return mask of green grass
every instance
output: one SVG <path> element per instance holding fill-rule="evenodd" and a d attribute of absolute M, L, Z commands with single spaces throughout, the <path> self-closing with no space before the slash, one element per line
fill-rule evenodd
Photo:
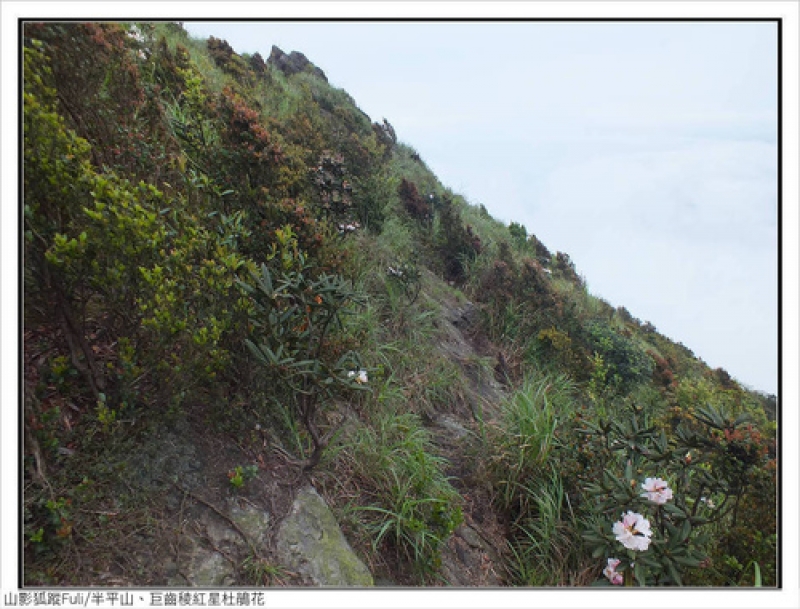
<path fill-rule="evenodd" d="M 395 149 L 390 165 L 390 172 L 399 182 L 400 178 L 405 178 L 411 182 L 415 183 L 420 193 L 425 196 L 430 193 L 441 195 L 445 190 L 441 183 L 435 175 L 424 163 L 424 158 L 422 164 L 411 157 L 417 152 L 411 147 L 403 143 L 398 143 Z"/>
<path fill-rule="evenodd" d="M 460 497 L 443 473 L 444 459 L 434 455 L 430 435 L 417 415 L 385 406 L 374 412 L 368 424 L 360 426 L 341 447 L 338 458 L 351 474 L 353 483 L 361 490 L 360 499 L 350 505 L 349 510 L 355 517 L 361 529 L 371 540 L 373 551 L 378 553 L 386 549 L 396 552 L 399 558 L 412 564 L 419 575 L 430 574 L 438 565 L 440 546 L 461 520 Z"/>
<path fill-rule="evenodd" d="M 490 469 L 497 495 L 498 504 L 502 509 L 524 514 L 529 506 L 529 494 L 525 491 L 532 479 L 540 475 L 553 449 L 555 431 L 560 417 L 565 417 L 571 414 L 573 385 L 566 376 L 532 376 L 525 381 L 520 389 L 502 404 L 500 421 L 489 429 L 487 435 L 490 447 L 494 448 Z"/>
<path fill-rule="evenodd" d="M 570 560 L 577 547 L 574 532 L 578 530 L 577 522 L 557 469 L 554 465 L 548 475 L 543 475 L 520 487 L 530 507 L 530 515 L 514 525 L 509 546 L 511 557 L 508 567 L 516 585 L 527 586 L 562 585 L 568 581 Z"/>

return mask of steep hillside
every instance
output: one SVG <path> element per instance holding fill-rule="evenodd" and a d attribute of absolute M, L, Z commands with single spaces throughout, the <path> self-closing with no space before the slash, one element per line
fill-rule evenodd
<path fill-rule="evenodd" d="M 625 310 L 592 296 L 566 253 L 553 253 L 521 224 L 505 225 L 445 186 L 385 119 L 376 123 L 303 54 L 273 48 L 269 58 L 237 54 L 225 40 L 192 40 L 179 24 L 28 23 L 24 29 L 24 533 L 24 581 L 30 585 L 358 585 L 553 586 L 616 585 L 773 586 L 777 585 L 776 399 L 743 388 Z M 296 558 L 294 536 L 342 540 L 343 553 L 326 546 L 326 559 Z"/>

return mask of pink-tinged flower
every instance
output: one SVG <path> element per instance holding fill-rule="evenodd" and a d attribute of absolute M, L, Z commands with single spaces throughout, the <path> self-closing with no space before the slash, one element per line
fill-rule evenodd
<path fill-rule="evenodd" d="M 650 528 L 650 523 L 640 514 L 629 511 L 623 515 L 622 521 L 614 523 L 612 530 L 616 537 L 626 548 L 639 551 L 646 551 L 651 541 L 652 532 Z"/>
<path fill-rule="evenodd" d="M 616 572 L 616 567 L 620 564 L 620 560 L 615 558 L 608 558 L 607 566 L 603 569 L 603 575 L 608 578 L 612 585 L 622 585 L 624 580 L 623 574 Z"/>
<path fill-rule="evenodd" d="M 668 487 L 667 482 L 659 478 L 651 478 L 647 477 L 641 486 L 646 492 L 641 494 L 641 497 L 645 497 L 652 502 L 661 505 L 665 503 L 673 497 L 673 491 Z"/>

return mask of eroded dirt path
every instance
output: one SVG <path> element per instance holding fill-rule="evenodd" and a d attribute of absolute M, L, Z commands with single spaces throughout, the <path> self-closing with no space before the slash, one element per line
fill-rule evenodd
<path fill-rule="evenodd" d="M 458 394 L 464 397 L 447 412 L 439 413 L 434 417 L 431 432 L 438 454 L 447 461 L 446 473 L 462 497 L 464 522 L 456 529 L 443 550 L 441 574 L 447 585 L 458 587 L 499 586 L 504 584 L 503 556 L 506 551 L 506 530 L 491 503 L 491 491 L 486 480 L 482 460 L 482 429 L 494 420 L 499 410 L 499 404 L 504 397 L 504 389 L 495 376 L 496 359 L 491 345 L 477 330 L 478 312 L 471 302 L 460 303 L 442 303 L 445 326 L 442 330 L 444 337 L 439 346 L 442 352 L 461 368 L 468 383 Z"/>

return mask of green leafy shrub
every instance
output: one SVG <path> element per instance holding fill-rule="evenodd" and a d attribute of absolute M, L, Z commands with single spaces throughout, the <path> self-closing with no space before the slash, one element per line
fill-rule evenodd
<path fill-rule="evenodd" d="M 329 438 L 320 434 L 317 421 L 319 406 L 350 390 L 368 390 L 366 372 L 362 370 L 357 352 L 343 350 L 332 338 L 332 332 L 341 325 L 341 315 L 361 302 L 360 296 L 339 276 L 315 273 L 300 249 L 291 226 L 277 231 L 269 265 L 263 264 L 252 276 L 252 282 L 239 282 L 253 300 L 253 311 L 250 322 L 254 331 L 253 340 L 247 339 L 246 344 L 255 357 L 281 385 L 278 389 L 289 399 L 294 399 L 298 417 L 310 434 L 313 450 L 303 469 L 310 470 L 318 465 Z"/>
<path fill-rule="evenodd" d="M 359 222 L 370 231 L 376 234 L 380 233 L 388 216 L 386 211 L 397 196 L 397 182 L 391 177 L 386 169 L 381 169 L 361 180 L 356 180 L 353 195 L 353 203 L 355 212 Z"/>
<path fill-rule="evenodd" d="M 587 356 L 580 346 L 575 344 L 570 336 L 565 332 L 555 327 L 549 327 L 539 332 L 537 336 L 537 359 L 552 358 L 566 371 L 575 378 L 581 380 L 586 378 L 586 372 L 590 369 Z"/>
<path fill-rule="evenodd" d="M 508 227 L 512 240 L 517 246 L 519 248 L 525 248 L 528 244 L 528 239 L 527 230 L 524 225 L 516 222 L 511 222 Z"/>
<path fill-rule="evenodd" d="M 589 351 L 600 354 L 607 368 L 604 382 L 622 392 L 626 392 L 635 386 L 650 378 L 653 370 L 653 360 L 645 351 L 631 340 L 621 334 L 604 322 L 594 321 L 585 325 Z"/>
<path fill-rule="evenodd" d="M 111 173 L 99 175 L 88 162 L 91 147 L 71 132 L 52 110 L 53 94 L 43 81 L 30 74 L 30 81 L 43 83 L 41 89 L 30 88 L 25 109 L 26 131 L 26 213 L 28 260 L 27 270 L 37 286 L 28 293 L 35 302 L 41 293 L 42 307 L 50 307 L 51 294 L 56 293 L 56 319 L 63 319 L 62 331 L 71 347 L 72 357 L 98 401 L 102 392 L 107 398 L 102 407 L 113 409 L 146 401 L 143 395 L 159 396 L 168 402 L 211 380 L 231 364 L 229 349 L 236 341 L 225 342 L 241 319 L 246 303 L 237 296 L 235 278 L 246 270 L 248 263 L 237 251 L 237 240 L 248 234 L 234 218 L 188 211 L 191 202 L 178 195 L 168 204 L 163 192 L 144 182 L 134 184 Z M 96 353 L 102 350 L 89 336 L 87 321 L 104 325 L 106 342 L 116 342 L 117 350 L 107 351 L 102 367 Z M 42 53 L 32 46 L 28 51 L 31 69 L 45 61 Z M 45 67 L 36 67 L 38 73 L 48 75 Z"/>
<path fill-rule="evenodd" d="M 143 68 L 150 60 L 143 49 L 148 45 L 145 28 L 134 31 L 133 27 L 115 23 L 87 22 L 65 23 L 32 23 L 25 23 L 26 40 L 41 42 L 50 64 L 50 82 L 58 91 L 58 112 L 67 119 L 70 128 L 91 144 L 91 163 L 99 170 L 105 167 L 125 174 L 132 180 L 148 179 L 157 182 L 163 179 L 171 179 L 168 160 L 175 151 L 166 135 L 157 92 L 142 78 Z"/>
<path fill-rule="evenodd" d="M 258 466 L 254 465 L 247 466 L 237 466 L 232 470 L 228 472 L 228 479 L 231 486 L 234 490 L 240 490 L 245 484 L 245 483 L 254 478 L 258 473 Z"/>
<path fill-rule="evenodd" d="M 614 569 L 621 577 L 607 576 L 611 583 L 633 585 L 634 581 L 641 585 L 681 585 L 692 582 L 706 581 L 712 562 L 711 554 L 720 555 L 720 543 L 725 544 L 727 536 L 719 534 L 727 527 L 736 526 L 740 502 L 748 495 L 745 472 L 750 472 L 758 462 L 764 463 L 765 449 L 748 450 L 760 444 L 760 437 L 751 435 L 745 419 L 730 420 L 714 408 L 700 409 L 697 428 L 681 426 L 673 439 L 651 424 L 640 408 L 633 408 L 628 417 L 615 416 L 585 427 L 584 431 L 592 440 L 597 460 L 603 463 L 602 474 L 597 470 L 595 479 L 583 483 L 589 499 L 584 505 L 590 514 L 585 538 L 591 547 L 595 557 L 622 560 Z M 727 439 L 743 442 L 741 451 L 731 449 Z"/>

